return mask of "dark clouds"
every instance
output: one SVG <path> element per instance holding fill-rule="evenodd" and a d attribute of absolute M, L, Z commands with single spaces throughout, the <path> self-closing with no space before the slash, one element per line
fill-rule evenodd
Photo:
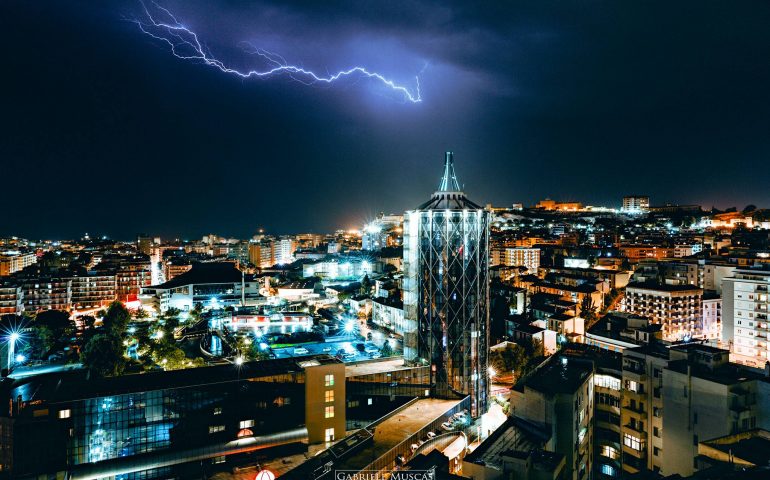
<path fill-rule="evenodd" d="M 0 135 L 0 189 L 5 207 L 0 233 L 67 238 L 88 230 L 127 238 L 139 231 L 191 237 L 210 232 L 246 236 L 262 225 L 272 232 L 325 231 L 357 224 L 381 211 L 399 211 L 418 205 L 436 186 L 444 149 L 455 149 L 458 174 L 477 203 L 533 202 L 545 196 L 614 205 L 628 192 L 650 193 L 654 201 L 743 206 L 748 203 L 770 206 L 770 169 L 765 167 L 770 151 L 770 4 L 756 1 L 724 2 L 443 2 L 240 2 L 165 2 L 186 25 L 196 29 L 212 53 L 234 65 L 247 66 L 256 60 L 237 46 L 243 40 L 273 50 L 309 68 L 334 71 L 360 62 L 408 85 L 422 69 L 423 104 L 405 104 L 375 83 L 353 80 L 331 87 L 306 87 L 282 78 L 244 82 L 210 68 L 179 61 L 124 19 L 140 14 L 135 2 L 32 2 L 16 0 L 0 3 L 0 39 L 5 49 L 0 87 L 4 93 Z"/>

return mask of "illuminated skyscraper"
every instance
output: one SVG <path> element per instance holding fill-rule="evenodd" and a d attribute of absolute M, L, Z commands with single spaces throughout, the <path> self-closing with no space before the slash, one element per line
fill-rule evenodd
<path fill-rule="evenodd" d="M 440 186 L 430 200 L 417 209 L 406 213 L 404 227 L 404 301 L 406 330 L 404 344 L 406 360 L 430 365 L 435 395 L 445 397 L 471 395 L 472 416 L 476 417 L 486 411 L 488 396 L 488 331 L 489 317 L 488 236 L 489 216 L 486 210 L 466 198 L 455 175 L 452 152 L 447 152 Z"/>

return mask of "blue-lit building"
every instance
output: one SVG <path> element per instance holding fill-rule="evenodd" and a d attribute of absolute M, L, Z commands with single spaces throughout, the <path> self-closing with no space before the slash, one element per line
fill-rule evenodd
<path fill-rule="evenodd" d="M 489 213 L 466 197 L 455 175 L 452 152 L 446 152 L 444 170 L 440 185 L 429 201 L 414 210 L 406 212 L 404 224 L 404 286 L 403 291 L 405 328 L 404 337 L 405 359 L 409 362 L 430 365 L 435 395 L 445 397 L 470 395 L 471 401 L 471 413 L 475 417 L 486 411 L 488 399 L 488 360 L 489 290 L 488 245 Z"/>
<path fill-rule="evenodd" d="M 0 478 L 46 478 L 130 480 L 164 478 L 202 478 L 204 474 L 231 465 L 254 460 L 254 455 L 272 451 L 276 455 L 305 451 L 308 444 L 330 442 L 345 436 L 345 366 L 332 356 L 316 356 L 245 363 L 240 366 L 227 365 L 175 371 L 140 374 L 109 378 L 88 378 L 84 370 L 4 380 L 2 386 L 7 397 L 0 421 L 0 429 L 7 439 L 0 454 Z"/>

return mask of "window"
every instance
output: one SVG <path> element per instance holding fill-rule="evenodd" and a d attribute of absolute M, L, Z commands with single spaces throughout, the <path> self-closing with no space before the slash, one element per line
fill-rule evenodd
<path fill-rule="evenodd" d="M 619 454 L 618 450 L 611 446 L 605 445 L 606 446 L 602 446 L 601 453 L 602 456 L 612 459 L 617 459 L 619 458 Z"/>
<path fill-rule="evenodd" d="M 601 473 L 605 475 L 614 477 L 616 475 L 615 468 L 610 465 L 605 464 L 601 464 Z"/>
<path fill-rule="evenodd" d="M 333 402 L 334 400 L 334 391 L 332 390 L 329 390 L 325 391 L 325 402 L 328 403 Z"/>
<path fill-rule="evenodd" d="M 222 456 L 217 456 L 212 459 L 212 464 L 218 464 L 225 463 L 226 459 L 226 456 L 224 455 L 220 455 Z"/>
<path fill-rule="evenodd" d="M 329 406 L 325 407 L 325 418 L 333 418 L 334 416 L 334 406 Z"/>
<path fill-rule="evenodd" d="M 653 447 L 653 455 L 655 456 L 659 456 L 660 449 L 657 447 Z"/>
<path fill-rule="evenodd" d="M 325 431 L 325 441 L 328 442 L 334 441 L 335 437 L 334 430 L 334 428 L 327 428 Z"/>
<path fill-rule="evenodd" d="M 221 407 L 215 407 L 213 411 L 213 414 L 216 415 L 221 415 L 223 411 Z"/>
<path fill-rule="evenodd" d="M 223 425 L 212 425 L 214 426 L 209 426 L 209 434 L 211 434 L 221 432 L 225 430 L 225 426 Z"/>
<path fill-rule="evenodd" d="M 656 437 L 660 437 L 659 430 L 659 428 L 657 427 L 653 427 L 653 435 Z"/>
<path fill-rule="evenodd" d="M 332 374 L 326 374 L 325 377 L 325 386 L 327 387 L 334 386 L 334 375 Z"/>
<path fill-rule="evenodd" d="M 628 390 L 636 392 L 638 391 L 638 386 L 637 382 L 629 380 L 625 380 L 625 389 Z"/>
<path fill-rule="evenodd" d="M 367 401 L 367 405 L 371 405 L 373 404 L 373 400 L 372 398 L 368 398 Z"/>
<path fill-rule="evenodd" d="M 240 429 L 249 428 L 254 426 L 256 422 L 252 419 L 248 420 L 244 420 L 240 421 L 239 426 Z"/>
<path fill-rule="evenodd" d="M 661 409 L 658 407 L 653 407 L 653 416 L 658 418 L 662 416 L 661 413 Z"/>
<path fill-rule="evenodd" d="M 640 439 L 627 433 L 624 436 L 624 445 L 635 450 L 640 451 L 641 449 L 641 443 Z"/>
<path fill-rule="evenodd" d="M 70 418 L 71 414 L 71 410 L 69 409 L 64 409 L 59 411 L 59 418 L 62 419 Z"/>

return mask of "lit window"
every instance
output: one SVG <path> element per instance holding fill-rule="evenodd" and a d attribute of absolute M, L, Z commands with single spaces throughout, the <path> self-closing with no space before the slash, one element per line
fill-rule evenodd
<path fill-rule="evenodd" d="M 325 386 L 327 387 L 334 386 L 334 375 L 332 374 L 328 374 L 326 375 L 325 376 Z"/>
<path fill-rule="evenodd" d="M 221 407 L 215 407 L 213 413 L 215 415 L 221 415 L 223 410 L 222 409 Z"/>
<path fill-rule="evenodd" d="M 334 406 L 329 406 L 325 407 L 325 418 L 333 418 L 334 416 Z"/>
<path fill-rule="evenodd" d="M 327 428 L 325 431 L 325 441 L 328 442 L 334 441 L 335 437 L 335 435 L 334 428 Z"/>
<path fill-rule="evenodd" d="M 619 454 L 618 450 L 611 446 L 602 446 L 601 455 L 608 458 L 613 459 L 617 459 L 619 458 Z"/>
<path fill-rule="evenodd" d="M 225 463 L 226 459 L 226 456 L 224 455 L 220 456 L 217 456 L 212 459 L 212 463 L 214 464 L 218 464 Z"/>
<path fill-rule="evenodd" d="M 209 426 L 209 434 L 211 434 L 221 432 L 225 430 L 225 426 L 223 425 L 211 425 L 213 426 Z"/>
<path fill-rule="evenodd" d="M 610 465 L 604 464 L 601 465 L 601 470 L 602 474 L 613 477 L 615 476 L 615 468 Z"/>
<path fill-rule="evenodd" d="M 634 450 L 639 451 L 641 450 L 641 443 L 640 439 L 627 433 L 624 436 L 624 445 Z"/>
<path fill-rule="evenodd" d="M 240 429 L 249 428 L 254 426 L 255 425 L 255 421 L 252 419 L 250 420 L 244 420 L 240 421 L 239 426 Z"/>
<path fill-rule="evenodd" d="M 373 400 L 372 398 L 368 398 L 367 403 L 368 405 L 372 405 L 373 404 Z"/>
<path fill-rule="evenodd" d="M 69 409 L 59 410 L 59 418 L 62 419 L 70 418 L 71 414 L 71 410 Z"/>
<path fill-rule="evenodd" d="M 334 391 L 332 390 L 329 390 L 325 391 L 325 402 L 328 403 L 333 402 L 334 400 Z"/>

